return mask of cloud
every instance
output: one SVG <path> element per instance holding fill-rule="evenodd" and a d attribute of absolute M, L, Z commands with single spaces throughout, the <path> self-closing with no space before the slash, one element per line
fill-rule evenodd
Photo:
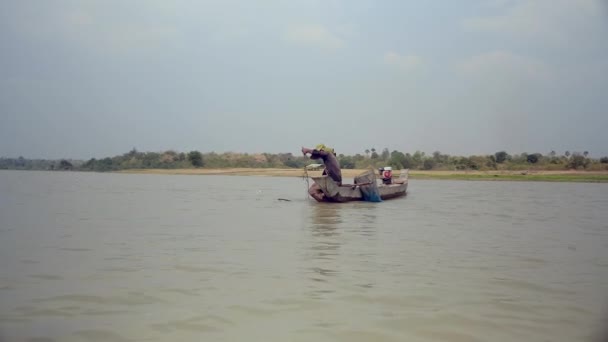
<path fill-rule="evenodd" d="M 487 32 L 521 38 L 541 40 L 546 43 L 565 45 L 586 30 L 593 32 L 598 28 L 593 26 L 594 19 L 601 18 L 603 10 L 601 4 L 601 0 L 546 0 L 524 1 L 520 0 L 502 1 L 495 0 L 492 4 L 493 9 L 503 13 L 495 15 L 468 18 L 462 22 L 464 28 L 471 31 Z"/>
<path fill-rule="evenodd" d="M 533 81 L 541 81 L 550 80 L 553 74 L 549 66 L 535 59 L 515 54 L 508 51 L 494 51 L 474 56 L 460 63 L 457 68 L 465 75 L 480 78 L 485 78 L 497 80 L 513 80 L 515 79 Z"/>
<path fill-rule="evenodd" d="M 42 4 L 44 8 L 37 10 L 32 6 L 20 6 L 13 10 L 14 19 L 8 24 L 15 33 L 25 39 L 57 42 L 62 41 L 77 47 L 103 53 L 121 53 L 143 49 L 158 48 L 175 38 L 177 31 L 176 27 L 165 23 L 157 23 L 150 20 L 133 20 L 128 14 L 136 12 L 139 8 L 126 6 L 117 9 L 115 3 L 88 2 L 82 5 L 67 2 L 62 5 Z M 145 7 L 146 11 L 140 11 L 142 16 L 147 15 L 151 17 L 157 14 L 152 7 Z M 117 11 L 123 15 L 116 15 Z"/>
<path fill-rule="evenodd" d="M 402 71 L 406 71 L 406 72 L 418 69 L 423 65 L 423 60 L 421 57 L 414 55 L 401 55 L 397 53 L 393 52 L 389 52 L 384 55 L 384 62 L 387 64 L 395 67 Z"/>
<path fill-rule="evenodd" d="M 283 36 L 283 40 L 287 42 L 299 45 L 310 46 L 333 49 L 338 49 L 345 46 L 345 42 L 340 38 L 331 32 L 325 27 L 321 25 L 296 25 L 288 28 Z"/>

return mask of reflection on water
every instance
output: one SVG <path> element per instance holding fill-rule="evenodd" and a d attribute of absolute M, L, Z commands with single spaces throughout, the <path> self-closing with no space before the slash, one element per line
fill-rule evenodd
<path fill-rule="evenodd" d="M 350 227 L 352 231 L 353 231 L 367 237 L 374 237 L 376 230 L 377 219 L 378 203 L 360 202 L 356 202 L 351 204 L 352 206 L 351 210 L 357 222 L 357 224 Z M 407 200 L 406 198 L 402 198 L 401 201 Z"/>
<path fill-rule="evenodd" d="M 340 214 L 342 207 L 338 205 L 326 203 L 315 203 L 309 202 L 310 209 L 309 213 L 310 213 L 311 230 L 313 231 L 313 235 L 333 235 L 339 233 L 335 231 L 342 222 Z"/>
<path fill-rule="evenodd" d="M 341 236 L 340 226 L 342 221 L 340 214 L 341 207 L 329 204 L 309 202 L 309 228 L 311 233 L 309 253 L 304 254 L 304 264 L 309 265 L 306 269 L 309 274 L 308 278 L 313 282 L 308 285 L 309 289 L 308 293 L 311 299 L 322 299 L 324 295 L 329 294 L 334 292 L 333 287 L 322 284 L 331 281 L 331 277 L 335 277 L 339 272 L 339 267 L 338 262 L 341 243 Z"/>
<path fill-rule="evenodd" d="M 200 177 L 47 172 L 0 172 L 0 341 L 353 341 L 585 341 L 601 330 L 608 302 L 608 211 L 608 187 L 600 184 L 573 184 L 424 181 L 413 182 L 408 197 L 377 203 L 324 204 L 301 199 L 304 190 L 300 179 L 252 177 Z M 293 198 L 290 203 L 276 198 Z"/>
<path fill-rule="evenodd" d="M 358 202 L 342 204 L 317 203 L 310 201 L 309 206 L 309 229 L 311 233 L 309 253 L 305 253 L 304 263 L 308 265 L 307 270 L 311 271 L 309 278 L 312 282 L 309 286 L 309 294 L 312 299 L 328 299 L 331 294 L 335 294 L 342 288 L 340 284 L 346 282 L 348 287 L 355 287 L 369 289 L 374 286 L 375 281 L 371 275 L 379 271 L 375 264 L 378 257 L 377 242 L 377 219 L 376 212 L 378 208 L 378 203 Z M 347 248 L 346 253 L 340 253 L 343 247 Z"/>

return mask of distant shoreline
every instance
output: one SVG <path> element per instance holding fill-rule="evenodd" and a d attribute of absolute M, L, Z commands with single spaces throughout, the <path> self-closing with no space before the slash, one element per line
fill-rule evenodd
<path fill-rule="evenodd" d="M 534 170 L 524 171 L 433 171 L 409 170 L 410 179 L 428 179 L 461 180 L 506 181 L 533 181 L 568 182 L 608 183 L 608 171 L 580 171 L 576 170 L 554 171 Z M 179 175 L 223 175 L 246 176 L 287 177 L 304 177 L 304 169 L 255 168 L 200 168 L 198 169 L 132 169 L 117 171 L 117 173 L 140 174 Z M 343 169 L 342 174 L 346 182 L 350 182 L 353 177 L 365 171 L 364 169 Z M 308 171 L 309 176 L 320 175 L 321 171 Z M 398 176 L 400 171 L 394 171 L 394 175 Z"/>

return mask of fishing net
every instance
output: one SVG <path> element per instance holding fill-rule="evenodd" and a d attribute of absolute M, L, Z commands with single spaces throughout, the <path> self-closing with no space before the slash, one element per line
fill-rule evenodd
<path fill-rule="evenodd" d="M 302 177 L 304 181 L 306 184 L 306 193 L 305 198 L 308 199 L 309 193 L 310 184 L 309 183 L 309 176 L 307 167 L 304 167 L 304 171 Z"/>
<path fill-rule="evenodd" d="M 379 190 L 377 184 L 374 170 L 369 170 L 355 177 L 354 181 L 359 187 L 362 194 L 364 200 L 371 202 L 380 202 L 382 201 Z"/>

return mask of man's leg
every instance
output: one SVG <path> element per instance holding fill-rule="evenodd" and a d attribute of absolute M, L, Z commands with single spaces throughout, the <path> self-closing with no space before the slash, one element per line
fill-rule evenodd
<path fill-rule="evenodd" d="M 309 191 L 310 196 L 314 198 L 315 200 L 319 201 L 323 201 L 325 196 L 320 187 L 320 186 L 315 183 L 314 184 L 310 186 Z"/>

